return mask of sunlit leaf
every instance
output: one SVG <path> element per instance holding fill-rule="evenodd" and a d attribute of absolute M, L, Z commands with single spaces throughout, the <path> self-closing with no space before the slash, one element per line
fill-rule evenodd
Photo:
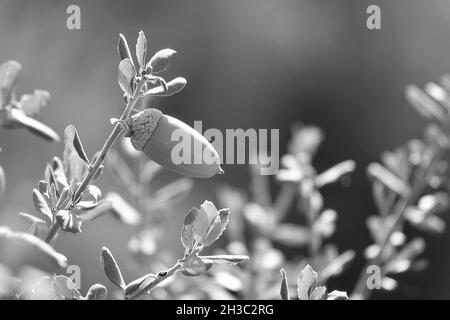
<path fill-rule="evenodd" d="M 349 298 L 346 292 L 335 290 L 328 294 L 327 300 L 349 300 Z"/>
<path fill-rule="evenodd" d="M 190 249 L 195 244 L 209 246 L 220 236 L 225 229 L 228 222 L 229 210 L 225 209 L 218 211 L 212 202 L 206 201 L 201 205 L 200 209 L 193 208 L 186 214 L 182 231 L 182 243 L 186 249 Z"/>
<path fill-rule="evenodd" d="M 82 220 L 81 219 L 78 215 L 72 213 L 67 210 L 61 210 L 56 214 L 56 219 L 62 230 L 73 233 L 80 233 L 81 231 Z"/>
<path fill-rule="evenodd" d="M 145 35 L 143 31 L 140 31 L 139 34 L 136 45 L 136 52 L 137 60 L 140 66 L 141 71 L 145 69 L 146 62 L 147 46 L 147 41 Z"/>
<path fill-rule="evenodd" d="M 136 75 L 136 71 L 130 59 L 126 58 L 120 62 L 118 70 L 118 80 L 120 87 L 127 95 L 131 97 L 133 94 L 133 89 L 132 84 L 133 80 Z"/>
<path fill-rule="evenodd" d="M 297 289 L 298 293 L 298 298 L 301 300 L 308 300 L 310 299 L 310 295 L 315 288 L 317 284 L 317 279 L 318 275 L 317 274 L 312 268 L 309 264 L 301 271 L 298 281 L 298 285 Z"/>

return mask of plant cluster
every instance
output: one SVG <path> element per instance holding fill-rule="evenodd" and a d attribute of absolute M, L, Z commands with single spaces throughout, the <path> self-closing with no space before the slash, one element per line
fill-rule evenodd
<path fill-rule="evenodd" d="M 450 181 L 447 156 L 450 128 L 450 76 L 444 76 L 439 83 L 428 83 L 424 90 L 412 85 L 406 88 L 406 99 L 430 122 L 422 139 L 414 139 L 392 151 L 383 152 L 380 163 L 371 163 L 367 169 L 377 213 L 368 217 L 367 225 L 374 242 L 363 252 L 367 261 L 353 291 L 349 295 L 345 292 L 327 289 L 329 279 L 343 273 L 357 254 L 352 250 L 340 250 L 330 239 L 336 231 L 337 212 L 326 204 L 322 191 L 332 183 L 349 183 L 357 164 L 351 160 L 343 161 L 322 172 L 315 170 L 314 159 L 325 135 L 321 128 L 297 123 L 293 126 L 287 154 L 281 158 L 282 167 L 274 179 L 260 174 L 258 165 L 250 165 L 250 181 L 248 191 L 222 185 L 217 191 L 217 203 L 225 209 L 220 209 L 210 200 L 186 212 L 180 235 L 183 254 L 177 257 L 163 246 L 164 231 L 171 222 L 174 204 L 192 190 L 194 176 L 206 178 L 222 172 L 218 156 L 212 145 L 192 128 L 148 105 L 148 97 L 173 95 L 182 90 L 187 82 L 181 76 L 167 82 L 162 76 L 176 52 L 170 49 L 162 49 L 147 60 L 147 40 L 142 30 L 138 36 L 134 60 L 124 35 L 119 36 L 118 51 L 121 59 L 118 69 L 118 81 L 123 94 L 123 113 L 119 118 L 110 120 L 113 128 L 100 150 L 90 157 L 85 152 L 79 134 L 73 125 L 66 126 L 63 137 L 64 149 L 61 157 L 54 157 L 45 167 L 43 178 L 31 192 L 36 214 L 20 212 L 19 216 L 29 223 L 28 232 L 17 232 L 0 225 L 0 297 L 16 299 L 61 299 L 94 300 L 113 298 L 131 300 L 146 298 L 159 299 L 272 299 L 301 300 L 369 299 L 374 288 L 393 291 L 397 286 L 396 274 L 424 269 L 428 263 L 420 256 L 425 249 L 425 240 L 421 237 L 409 237 L 407 230 L 408 225 L 428 233 L 441 234 L 446 226 L 441 214 L 448 210 Z M 61 232 L 81 233 L 85 224 L 108 213 L 135 231 L 128 243 L 133 269 L 143 276 L 126 282 L 118 263 L 108 248 L 102 248 L 100 259 L 106 276 L 118 289 L 109 294 L 103 284 L 95 284 L 83 293 L 62 271 L 68 264 L 67 258 L 53 248 Z M 48 141 L 58 141 L 59 137 L 52 129 L 32 118 L 50 99 L 48 92 L 40 89 L 16 99 L 15 90 L 21 66 L 17 61 L 8 61 L 0 65 L 0 126 L 7 129 L 25 128 Z M 198 165 L 174 165 L 170 157 L 170 134 L 175 130 L 182 130 L 212 155 L 213 163 Z M 105 171 L 110 171 L 129 194 L 123 196 L 108 189 L 105 196 L 96 183 Z M 184 176 L 161 186 L 155 184 L 164 167 Z M 0 166 L 0 196 L 5 190 L 5 174 Z M 22 270 L 39 269 L 38 280 Z M 373 267 L 377 273 L 374 279 L 367 271 Z M 120 148 L 112 148 L 120 138 Z M 152 274 L 147 270 L 160 270 Z"/>

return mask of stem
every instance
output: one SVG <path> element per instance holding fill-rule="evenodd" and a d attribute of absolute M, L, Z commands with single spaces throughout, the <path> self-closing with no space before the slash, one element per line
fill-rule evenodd
<path fill-rule="evenodd" d="M 117 123 L 107 139 L 104 144 L 98 156 L 93 164 L 89 165 L 88 174 L 85 176 L 80 185 L 75 192 L 72 198 L 77 200 L 70 202 L 66 208 L 66 209 L 70 210 L 74 207 L 76 203 L 80 198 L 82 194 L 90 184 L 101 166 L 103 164 L 107 154 L 115 142 L 121 135 L 123 132 L 123 128 L 121 124 Z M 126 107 L 120 119 L 121 120 L 127 120 L 136 103 L 141 96 L 141 90 L 145 83 L 144 76 L 139 81 L 136 87 L 132 97 L 128 102 Z M 59 230 L 60 225 L 56 222 L 52 227 L 49 232 L 45 240 L 48 243 L 53 242 L 52 241 L 57 234 Z"/>
<path fill-rule="evenodd" d="M 162 272 L 158 273 L 157 278 L 154 280 L 142 290 L 140 291 L 136 294 L 127 299 L 128 300 L 136 300 L 143 296 L 147 294 L 152 290 L 158 285 L 164 281 L 172 276 L 181 269 L 182 266 L 178 261 L 174 266 L 165 272 Z"/>
<path fill-rule="evenodd" d="M 404 220 L 404 213 L 408 206 L 415 204 L 427 185 L 429 176 L 430 176 L 435 168 L 435 164 L 440 158 L 444 150 L 438 146 L 436 144 L 431 151 L 429 163 L 427 165 L 420 173 L 414 186 L 411 190 L 407 197 L 400 199 L 395 206 L 391 215 L 393 216 L 393 222 L 384 239 L 376 256 L 369 260 L 365 265 L 360 275 L 354 290 L 352 296 L 357 298 L 366 299 L 370 297 L 371 292 L 368 288 L 367 283 L 368 275 L 366 271 L 369 266 L 374 265 L 379 265 L 383 262 L 382 259 L 384 251 L 388 244 L 392 235 L 398 228 Z"/>

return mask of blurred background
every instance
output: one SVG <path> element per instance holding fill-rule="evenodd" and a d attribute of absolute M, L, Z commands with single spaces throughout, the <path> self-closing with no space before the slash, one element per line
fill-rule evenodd
<path fill-rule="evenodd" d="M 21 94 L 40 88 L 51 92 L 51 102 L 37 117 L 61 134 L 68 124 L 76 125 L 89 157 L 101 147 L 111 128 L 108 119 L 120 115 L 122 107 L 122 94 L 117 83 L 117 66 L 119 62 L 116 47 L 119 32 L 126 36 L 132 49 L 139 30 L 146 32 L 150 53 L 163 48 L 172 48 L 178 52 L 164 78 L 187 77 L 188 85 L 182 92 L 172 97 L 152 100 L 153 106 L 192 125 L 194 120 L 202 120 L 204 128 L 280 128 L 280 155 L 285 154 L 291 126 L 296 121 L 317 125 L 325 131 L 326 138 L 316 158 L 316 168 L 321 171 L 340 161 L 354 159 L 358 166 L 349 187 L 333 186 L 324 190 L 325 206 L 336 209 L 339 215 L 337 230 L 332 240 L 341 250 L 352 249 L 359 253 L 351 266 L 341 277 L 328 283 L 330 288 L 351 291 L 363 264 L 362 251 L 371 241 L 365 224 L 367 216 L 376 212 L 364 168 L 371 162 L 379 160 L 380 153 L 421 135 L 425 123 L 403 98 L 404 85 L 414 83 L 420 86 L 450 71 L 450 2 L 443 0 L 420 1 L 416 0 L 380 1 L 291 0 L 102 1 L 50 1 L 0 0 L 0 61 L 15 59 L 24 65 L 17 91 Z M 22 231 L 27 227 L 16 217 L 19 211 L 34 213 L 31 192 L 44 173 L 45 164 L 55 156 L 62 156 L 63 145 L 46 143 L 23 130 L 11 131 L 0 129 L 0 160 L 7 177 L 7 194 L 0 202 L 0 223 Z M 83 288 L 97 282 L 108 283 L 98 259 L 102 246 L 107 246 L 121 265 L 126 266 L 128 258 L 126 244 L 133 231 L 109 217 L 104 217 L 85 226 L 81 235 L 62 234 L 55 248 L 81 267 Z M 450 298 L 450 257 L 448 253 L 450 232 L 438 236 L 427 236 L 426 258 L 430 260 L 430 267 L 422 272 L 405 277 L 396 291 L 375 297 L 441 299 Z M 216 200 L 215 187 L 226 184 L 246 189 L 249 183 L 248 167 L 241 165 L 226 165 L 226 175 L 207 180 L 196 180 L 193 192 L 173 209 L 178 211 L 167 235 L 167 245 L 180 252 L 179 233 L 185 211 L 207 199 Z M 381 30 L 367 30 L 366 25 L 366 7 L 375 3 L 381 7 Z M 81 30 L 68 30 L 66 8 L 73 3 L 81 7 Z M 98 184 L 104 191 L 124 192 L 107 171 Z M 126 280 L 137 276 L 123 266 Z"/>

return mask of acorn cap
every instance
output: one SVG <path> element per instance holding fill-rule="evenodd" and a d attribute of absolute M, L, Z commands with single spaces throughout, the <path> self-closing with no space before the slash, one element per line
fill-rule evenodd
<path fill-rule="evenodd" d="M 150 108 L 142 111 L 131 116 L 128 122 L 131 129 L 131 142 L 134 148 L 139 151 L 142 151 L 154 132 L 158 124 L 160 119 L 163 114 L 159 109 Z"/>

